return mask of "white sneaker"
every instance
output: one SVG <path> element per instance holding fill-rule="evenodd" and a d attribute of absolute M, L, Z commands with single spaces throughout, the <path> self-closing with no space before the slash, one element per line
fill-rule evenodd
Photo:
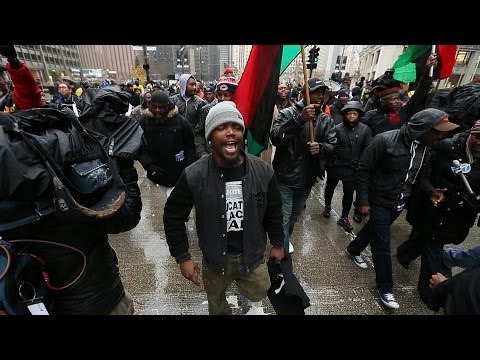
<path fill-rule="evenodd" d="M 366 269 L 367 267 L 367 263 L 366 263 L 361 255 L 356 256 L 352 254 L 346 248 L 346 252 L 351 258 L 357 266 L 363 269 Z"/>
<path fill-rule="evenodd" d="M 379 293 L 381 292 L 377 290 L 378 293 L 383 304 L 388 307 L 394 309 L 398 309 L 399 307 L 399 305 L 394 296 L 393 293 Z"/>
<path fill-rule="evenodd" d="M 289 244 L 289 252 L 290 254 L 294 252 L 294 248 L 292 243 L 290 241 Z"/>

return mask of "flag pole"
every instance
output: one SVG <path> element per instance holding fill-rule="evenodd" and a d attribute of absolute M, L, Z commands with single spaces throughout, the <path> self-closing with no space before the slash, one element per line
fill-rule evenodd
<path fill-rule="evenodd" d="M 305 106 L 311 105 L 310 104 L 310 100 L 308 82 L 307 71 L 306 66 L 305 51 L 304 53 L 305 46 L 301 45 L 302 64 L 303 68 L 304 82 L 304 88 Z M 309 134 L 310 142 L 313 143 L 314 141 L 314 134 L 313 121 L 309 120 Z"/>
<path fill-rule="evenodd" d="M 434 66 L 430 67 L 429 72 L 429 76 L 432 77 L 433 75 L 434 67 L 432 67 Z M 436 45 L 432 45 L 432 48 L 431 53 L 434 54 L 436 50 Z"/>

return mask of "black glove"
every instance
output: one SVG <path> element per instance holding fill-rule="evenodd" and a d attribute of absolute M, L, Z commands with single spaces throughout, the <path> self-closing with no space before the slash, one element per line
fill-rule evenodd
<path fill-rule="evenodd" d="M 4 57 L 6 57 L 12 68 L 17 69 L 21 67 L 21 64 L 17 57 L 17 54 L 14 45 L 0 45 L 0 54 Z"/>
<path fill-rule="evenodd" d="M 8 59 L 13 59 L 17 58 L 17 54 L 14 45 L 0 45 L 0 55 Z"/>

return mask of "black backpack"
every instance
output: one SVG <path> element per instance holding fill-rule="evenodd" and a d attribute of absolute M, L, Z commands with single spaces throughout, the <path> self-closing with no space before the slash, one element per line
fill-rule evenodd
<path fill-rule="evenodd" d="M 77 211 L 86 216 L 98 218 L 106 218 L 114 215 L 124 202 L 126 194 L 125 186 L 119 175 L 114 162 L 103 146 L 106 137 L 84 128 L 72 111 L 43 108 L 16 112 L 8 117 L 0 118 L 0 167 L 10 170 L 8 174 L 0 179 L 0 232 L 15 228 L 38 220 L 55 211 Z"/>

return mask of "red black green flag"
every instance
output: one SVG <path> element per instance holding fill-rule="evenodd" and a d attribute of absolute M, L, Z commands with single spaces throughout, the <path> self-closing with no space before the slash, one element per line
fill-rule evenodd
<path fill-rule="evenodd" d="M 276 99 L 279 80 L 280 75 L 300 52 L 300 45 L 253 45 L 251 52 L 244 71 L 234 95 L 234 100 L 239 110 L 242 114 L 244 118 L 245 125 L 248 130 L 247 138 L 248 144 L 248 153 L 258 156 L 262 151 L 268 147 L 268 138 L 271 126 L 274 107 Z"/>
<path fill-rule="evenodd" d="M 247 138 L 248 144 L 248 153 L 255 155 L 259 155 L 268 145 L 268 136 L 271 126 L 279 79 L 279 74 L 282 55 L 282 45 L 253 45 L 251 52 L 244 71 L 234 95 L 234 101 L 243 116 L 245 125 L 248 130 Z"/>
<path fill-rule="evenodd" d="M 403 54 L 400 55 L 392 67 L 395 71 L 393 77 L 397 80 L 407 82 L 415 82 L 424 70 L 425 63 L 432 49 L 432 45 L 409 45 Z M 457 46 L 455 45 L 436 45 L 436 50 L 439 65 L 435 68 L 433 76 L 434 79 L 446 79 L 452 74 L 455 63 L 456 50 Z"/>

